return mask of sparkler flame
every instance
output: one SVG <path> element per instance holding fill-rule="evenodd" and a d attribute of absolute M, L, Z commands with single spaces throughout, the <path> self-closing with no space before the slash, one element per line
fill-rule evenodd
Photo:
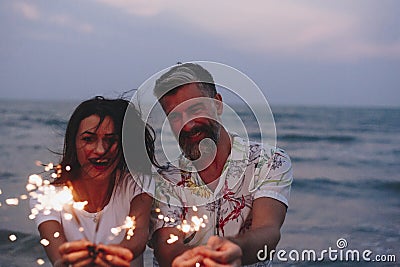
<path fill-rule="evenodd" d="M 175 234 L 170 234 L 170 237 L 167 241 L 168 244 L 171 244 L 177 241 L 178 240 L 178 236 L 174 235 Z"/>
<path fill-rule="evenodd" d="M 111 233 L 115 236 L 119 235 L 122 230 L 125 229 L 127 230 L 126 235 L 126 239 L 129 240 L 133 237 L 135 228 L 136 228 L 136 223 L 135 216 L 129 217 L 131 216 L 127 216 L 123 225 L 118 227 L 112 228 L 111 229 Z"/>
<path fill-rule="evenodd" d="M 206 227 L 206 223 L 208 223 L 208 219 L 207 215 L 204 215 L 200 217 L 196 215 L 195 215 L 191 217 L 190 221 L 184 219 L 181 224 L 176 226 L 177 229 L 186 234 L 190 232 L 196 232 L 200 230 L 201 228 L 205 228 Z M 156 207 L 155 212 L 160 214 L 157 215 L 158 219 L 173 223 L 175 222 L 174 218 L 170 218 L 164 215 L 160 213 L 161 211 L 158 207 L 157 209 Z M 168 244 L 172 244 L 178 240 L 178 236 L 171 234 L 170 233 L 170 237 L 167 241 Z M 191 207 L 196 214 L 198 210 L 196 206 Z"/>

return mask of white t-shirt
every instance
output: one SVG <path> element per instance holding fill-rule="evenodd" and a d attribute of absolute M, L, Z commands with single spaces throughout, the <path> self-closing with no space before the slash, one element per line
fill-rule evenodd
<path fill-rule="evenodd" d="M 59 211 L 51 210 L 50 214 L 46 215 L 41 212 L 37 215 L 36 214 L 35 222 L 38 226 L 45 221 L 54 220 L 58 222 L 62 225 L 67 240 L 70 241 L 78 240 L 85 238 L 92 242 L 108 244 L 116 244 L 121 242 L 125 235 L 125 231 L 121 231 L 118 235 L 114 235 L 111 231 L 112 228 L 118 227 L 124 225 L 125 219 L 129 215 L 130 207 L 130 203 L 135 197 L 144 192 L 136 183 L 131 175 L 126 175 L 120 185 L 114 190 L 109 202 L 100 212 L 92 213 L 82 210 L 75 209 L 75 212 L 80 222 L 80 226 L 75 219 L 66 219 L 65 214 L 72 214 L 66 209 Z M 38 202 L 36 198 L 31 198 L 30 203 L 32 209 Z M 99 219 L 99 226 L 96 238 L 95 235 L 96 223 Z M 83 233 L 78 229 L 83 228 Z"/>
<path fill-rule="evenodd" d="M 62 225 L 67 241 L 79 240 L 85 238 L 92 242 L 107 244 L 117 244 L 121 242 L 125 236 L 126 230 L 122 229 L 120 233 L 116 235 L 111 232 L 111 229 L 124 225 L 127 216 L 129 216 L 130 206 L 130 202 L 137 196 L 145 192 L 143 190 L 135 181 L 129 173 L 123 179 L 121 183 L 113 192 L 109 202 L 100 212 L 92 213 L 82 210 L 75 209 L 75 213 L 79 220 L 80 224 L 74 219 L 68 219 L 64 216 L 67 214 L 72 214 L 66 209 L 59 211 L 51 210 L 50 214 L 46 215 L 41 212 L 36 215 L 35 222 L 38 226 L 45 221 L 54 220 L 58 222 Z M 37 198 L 30 198 L 30 205 L 33 209 L 38 202 Z M 96 235 L 96 231 L 97 220 L 99 220 L 99 227 Z M 142 176 L 143 180 L 150 180 L 150 177 Z M 58 190 L 62 190 L 61 186 Z M 83 228 L 83 232 L 79 230 Z"/>

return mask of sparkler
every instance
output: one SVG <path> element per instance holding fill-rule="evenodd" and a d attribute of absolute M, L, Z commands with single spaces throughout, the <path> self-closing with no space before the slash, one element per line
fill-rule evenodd
<path fill-rule="evenodd" d="M 190 232 L 194 233 L 199 231 L 201 228 L 205 228 L 208 221 L 208 219 L 207 215 L 204 215 L 200 217 L 197 215 L 193 215 L 189 221 L 185 219 L 182 222 L 182 223 L 176 226 L 177 229 L 186 234 L 190 233 Z M 161 210 L 157 207 L 154 212 L 158 213 L 158 219 L 173 223 L 175 222 L 175 218 L 170 218 L 161 214 Z M 168 244 L 172 244 L 178 240 L 178 236 L 171 234 L 168 240 L 167 241 Z M 192 209 L 196 214 L 198 210 L 197 206 L 193 206 Z"/>
<path fill-rule="evenodd" d="M 133 237 L 135 228 L 136 228 L 136 223 L 135 216 L 133 216 L 131 217 L 127 216 L 123 225 L 118 227 L 112 228 L 111 227 L 111 232 L 114 236 L 118 236 L 122 230 L 126 229 L 126 239 L 129 240 Z"/>
<path fill-rule="evenodd" d="M 44 167 L 44 171 L 38 174 L 33 174 L 28 177 L 28 181 L 25 187 L 29 195 L 23 194 L 18 197 L 12 197 L 5 200 L 5 204 L 12 206 L 18 206 L 21 200 L 26 200 L 30 197 L 37 200 L 37 204 L 32 208 L 28 218 L 34 220 L 39 213 L 50 214 L 52 210 L 57 211 L 63 211 L 64 219 L 75 221 L 83 235 L 87 239 L 83 228 L 75 210 L 83 210 L 88 203 L 87 201 L 79 202 L 74 202 L 72 193 L 73 189 L 71 183 L 64 186 L 54 186 L 51 182 L 61 177 L 62 172 L 71 170 L 71 166 L 66 166 L 62 168 L 61 164 L 55 165 L 52 163 L 44 164 L 37 160 L 36 165 Z M 112 235 L 117 236 L 121 231 L 126 230 L 126 239 L 129 240 L 133 237 L 136 226 L 135 216 L 131 217 L 127 216 L 123 225 L 111 229 Z M 96 245 L 88 246 L 89 256 L 90 254 L 94 260 L 99 253 L 103 253 L 103 251 L 97 250 Z M 93 243 L 96 244 L 96 238 L 101 219 L 101 212 L 97 218 Z M 46 247 L 50 244 L 50 241 L 46 239 L 41 239 L 40 244 Z M 12 242 L 17 241 L 17 236 L 14 234 L 10 234 L 8 239 Z M 39 265 L 42 265 L 46 262 L 40 258 L 35 262 Z M 56 232 L 52 235 L 56 238 L 60 237 L 60 232 Z M 46 179 L 41 176 L 45 173 L 51 179 Z M 3 192 L 0 188 L 0 196 Z"/>

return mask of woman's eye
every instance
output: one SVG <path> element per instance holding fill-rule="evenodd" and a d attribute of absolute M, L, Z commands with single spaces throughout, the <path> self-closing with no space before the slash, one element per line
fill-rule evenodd
<path fill-rule="evenodd" d="M 94 138 L 89 136 L 86 136 L 82 137 L 82 140 L 86 142 L 93 142 L 94 140 Z"/>
<path fill-rule="evenodd" d="M 117 137 L 108 137 L 110 138 L 107 138 L 103 141 L 109 146 L 111 146 L 117 142 Z"/>

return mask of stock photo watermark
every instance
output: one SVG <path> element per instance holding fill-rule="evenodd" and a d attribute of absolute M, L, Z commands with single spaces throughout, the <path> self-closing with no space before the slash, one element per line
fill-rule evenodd
<path fill-rule="evenodd" d="M 265 244 L 264 249 L 258 250 L 257 256 L 258 260 L 263 261 L 267 259 L 272 259 L 275 255 L 275 259 L 281 262 L 320 262 L 325 261 L 338 262 L 336 261 L 345 262 L 392 262 L 396 262 L 396 254 L 376 254 L 371 250 L 367 249 L 363 250 L 353 249 L 349 249 L 347 240 L 343 238 L 339 238 L 336 242 L 336 247 L 329 247 L 320 251 L 312 249 L 308 249 L 298 250 L 294 249 L 287 251 L 283 249 L 277 250 L 272 250 L 268 251 L 268 248 Z"/>

